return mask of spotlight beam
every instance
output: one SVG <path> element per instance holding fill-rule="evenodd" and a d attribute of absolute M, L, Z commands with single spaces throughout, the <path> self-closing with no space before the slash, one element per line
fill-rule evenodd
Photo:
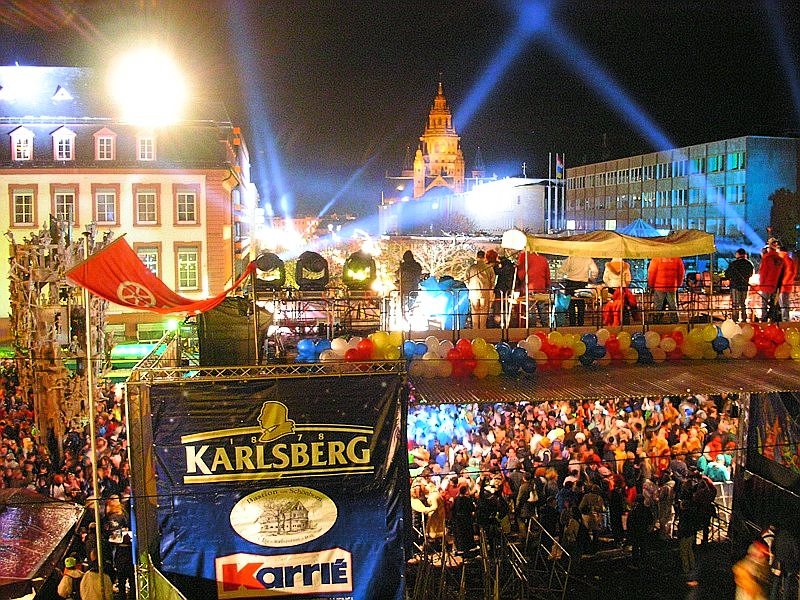
<path fill-rule="evenodd" d="M 795 125 L 800 124 L 800 80 L 792 46 L 785 29 L 779 3 L 774 0 L 765 0 L 766 13 L 775 44 L 777 52 L 785 74 L 787 78 L 793 101 L 796 121 Z"/>

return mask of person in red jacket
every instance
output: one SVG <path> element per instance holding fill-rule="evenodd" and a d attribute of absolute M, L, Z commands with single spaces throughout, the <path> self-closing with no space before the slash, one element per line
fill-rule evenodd
<path fill-rule="evenodd" d="M 657 311 L 655 316 L 658 322 L 663 321 L 669 323 L 678 323 L 677 308 L 677 289 L 683 285 L 685 274 L 685 269 L 682 259 L 678 257 L 665 258 L 656 257 L 650 260 L 648 271 L 648 287 L 653 293 L 653 309 Z M 661 312 L 666 309 L 666 313 Z"/>
<path fill-rule="evenodd" d="M 781 316 L 777 304 L 777 295 L 780 291 L 781 284 L 783 276 L 784 263 L 780 256 L 777 254 L 776 245 L 771 243 L 763 248 L 761 262 L 759 269 L 759 281 L 758 290 L 762 300 L 762 313 L 761 322 L 769 321 L 776 322 L 780 321 Z"/>
<path fill-rule="evenodd" d="M 545 257 L 535 252 L 520 252 L 517 263 L 517 286 L 522 298 L 525 298 L 527 284 L 528 301 L 532 303 L 530 308 L 535 308 L 534 316 L 538 316 L 541 327 L 549 327 L 549 296 L 551 280 L 549 263 Z"/>
<path fill-rule="evenodd" d="M 778 300 L 781 310 L 782 321 L 790 321 L 791 296 L 798 269 L 796 258 L 783 243 L 778 243 L 778 254 L 781 258 L 783 262 L 783 270 L 780 291 Z"/>

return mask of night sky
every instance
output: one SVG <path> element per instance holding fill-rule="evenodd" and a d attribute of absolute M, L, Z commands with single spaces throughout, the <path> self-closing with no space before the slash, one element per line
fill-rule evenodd
<path fill-rule="evenodd" d="M 398 170 L 407 144 L 415 149 L 440 76 L 461 137 L 468 170 L 479 145 L 488 171 L 501 176 L 520 174 L 523 160 L 529 176 L 547 176 L 547 152 L 565 153 L 567 166 L 677 146 L 749 134 L 786 135 L 800 132 L 799 2 L 684 1 L 554 2 L 431 0 L 416 2 L 281 1 L 273 0 L 231 2 L 143 0 L 111 2 L 0 2 L 0 58 L 2 63 L 99 66 L 123 44 L 154 39 L 175 53 L 199 94 L 222 95 L 234 122 L 241 125 L 255 165 L 254 176 L 265 201 L 287 193 L 296 214 L 314 214 L 336 196 L 332 211 L 354 210 L 362 214 L 374 213 L 384 172 Z M 511 57 L 498 69 L 498 55 Z M 568 39 L 572 46 L 552 42 Z"/>

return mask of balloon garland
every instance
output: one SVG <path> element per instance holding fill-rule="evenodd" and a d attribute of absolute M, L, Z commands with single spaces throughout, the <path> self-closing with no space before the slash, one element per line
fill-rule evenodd
<path fill-rule="evenodd" d="M 482 378 L 504 374 L 512 377 L 531 375 L 538 371 L 571 369 L 579 365 L 650 364 L 681 360 L 748 359 L 756 358 L 800 360 L 800 330 L 792 326 L 784 330 L 776 324 L 737 324 L 729 319 L 718 325 L 710 324 L 689 330 L 676 326 L 672 331 L 661 333 L 653 331 L 631 333 L 624 331 L 613 333 L 604 328 L 581 334 L 539 331 L 514 344 L 503 342 L 492 344 L 479 337 L 472 339 L 461 338 L 454 344 L 431 335 L 423 341 L 403 340 L 402 332 L 377 331 L 365 338 L 354 336 L 350 338 L 338 337 L 332 340 L 301 339 L 297 345 L 297 362 L 321 363 L 407 360 L 410 375 L 426 377 Z"/>

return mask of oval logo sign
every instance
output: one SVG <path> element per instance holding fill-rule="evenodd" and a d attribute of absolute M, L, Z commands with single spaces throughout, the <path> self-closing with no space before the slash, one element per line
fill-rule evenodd
<path fill-rule="evenodd" d="M 337 519 L 338 511 L 335 503 L 323 493 L 306 487 L 291 487 L 260 490 L 244 497 L 236 503 L 230 514 L 230 524 L 239 536 L 251 542 L 265 547 L 286 547 L 302 544 L 318 538 L 331 529 Z"/>

